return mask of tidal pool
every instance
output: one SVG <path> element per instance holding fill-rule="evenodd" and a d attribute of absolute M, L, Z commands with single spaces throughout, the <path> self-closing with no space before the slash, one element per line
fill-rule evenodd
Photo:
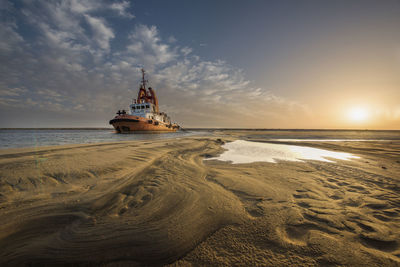
<path fill-rule="evenodd" d="M 217 157 L 206 159 L 210 160 L 230 161 L 234 164 L 242 163 L 263 162 L 268 162 L 275 163 L 279 161 L 294 161 L 315 160 L 327 162 L 334 162 L 334 159 L 339 160 L 350 160 L 359 157 L 349 153 L 341 152 L 337 152 L 321 149 L 309 147 L 292 145 L 277 144 L 254 142 L 241 140 L 237 140 L 232 142 L 224 144 L 222 147 L 228 149 Z"/>

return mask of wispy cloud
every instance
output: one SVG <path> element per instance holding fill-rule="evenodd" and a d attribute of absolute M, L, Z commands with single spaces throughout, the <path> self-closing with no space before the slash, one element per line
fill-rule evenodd
<path fill-rule="evenodd" d="M 195 48 L 179 45 L 179 41 L 172 37 L 163 40 L 156 26 L 134 23 L 127 37 L 119 34 L 118 29 L 113 26 L 113 19 L 130 20 L 135 16 L 129 12 L 129 1 L 111 2 L 69 0 L 71 1 L 26 2 L 20 11 L 8 11 L 8 17 L 13 19 L 13 23 L 0 23 L 0 35 L 8 38 L 1 38 L 2 64 L 0 78 L 0 109 L 9 110 L 11 102 L 14 108 L 34 108 L 45 112 L 52 111 L 63 112 L 66 117 L 70 113 L 86 113 L 99 122 L 104 123 L 112 116 L 115 110 L 126 107 L 136 94 L 140 74 L 139 69 L 144 66 L 148 71 L 151 85 L 157 89 L 163 110 L 167 111 L 174 119 L 186 126 L 235 127 L 267 127 L 272 121 L 277 125 L 288 117 L 309 113 L 308 108 L 303 104 L 273 94 L 270 90 L 253 86 L 252 81 L 248 80 L 243 70 L 234 67 L 222 60 L 207 61 L 196 55 Z M 18 25 L 23 22 L 30 22 L 31 30 L 39 33 L 26 39 L 19 31 Z M 126 41 L 126 45 L 115 50 L 112 43 L 113 39 Z M 112 19 L 104 14 L 113 14 Z"/>
<path fill-rule="evenodd" d="M 12 22 L 7 22 L 9 23 L 1 23 L 0 26 L 0 53 L 9 53 L 15 50 L 22 41 L 23 43 L 23 38 L 17 31 L 17 27 L 16 23 Z"/>
<path fill-rule="evenodd" d="M 0 96 L 15 97 L 22 96 L 25 92 L 26 94 L 27 90 L 22 88 L 8 88 L 7 90 L 3 89 L 0 89 Z"/>
<path fill-rule="evenodd" d="M 135 16 L 127 11 L 130 5 L 130 2 L 126 1 L 121 1 L 123 2 L 112 3 L 110 6 L 111 9 L 117 11 L 120 16 L 125 17 L 131 19 L 135 18 Z"/>
<path fill-rule="evenodd" d="M 151 71 L 153 70 L 153 67 L 170 62 L 178 57 L 176 49 L 167 44 L 162 42 L 159 36 L 157 28 L 155 26 L 137 25 L 132 32 L 129 37 L 131 44 L 127 46 L 127 55 L 131 57 L 131 62 L 137 64 L 142 64 Z"/>
<path fill-rule="evenodd" d="M 103 19 L 97 18 L 87 15 L 84 16 L 91 27 L 93 34 L 94 39 L 97 43 L 101 49 L 108 50 L 110 46 L 109 43 L 111 39 L 115 37 L 115 36 L 112 29 L 106 25 L 106 23 Z"/>

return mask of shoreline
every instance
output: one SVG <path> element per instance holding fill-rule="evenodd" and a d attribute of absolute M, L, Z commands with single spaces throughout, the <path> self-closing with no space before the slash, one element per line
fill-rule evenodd
<path fill-rule="evenodd" d="M 114 130 L 106 129 L 72 129 L 58 129 L 40 128 L 42 129 L 8 130 L 3 130 L 1 138 L 3 144 L 0 144 L 0 150 L 18 148 L 31 148 L 47 146 L 67 145 L 67 141 L 71 144 L 90 144 L 139 140 L 152 140 L 165 137 L 165 139 L 190 136 L 202 136 L 207 135 L 249 139 L 259 139 L 263 141 L 276 142 L 326 142 L 330 141 L 341 142 L 352 142 L 356 141 L 371 142 L 388 142 L 400 140 L 400 131 L 395 130 L 391 131 L 385 131 L 343 130 L 303 130 L 299 129 L 295 130 L 286 130 L 258 129 L 254 130 L 242 129 L 229 130 L 217 129 L 192 129 L 174 133 L 150 133 L 116 134 Z"/>

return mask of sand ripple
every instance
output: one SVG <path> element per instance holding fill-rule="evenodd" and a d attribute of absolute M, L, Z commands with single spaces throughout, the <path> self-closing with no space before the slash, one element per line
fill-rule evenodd
<path fill-rule="evenodd" d="M 17 180 L 15 185 L 10 186 L 12 192 L 5 196 L 10 200 L 3 203 L 2 219 L 7 218 L 7 223 L 1 227 L 2 237 L 0 241 L 1 261 L 11 264 L 41 263 L 72 263 L 77 264 L 127 261 L 148 264 L 162 262 L 171 262 L 182 256 L 211 234 L 225 225 L 238 222 L 245 213 L 240 202 L 231 194 L 205 179 L 206 170 L 202 162 L 202 154 L 219 146 L 213 140 L 178 144 L 172 150 L 158 147 L 157 151 L 141 153 L 136 150 L 151 151 L 152 147 L 119 148 L 114 145 L 108 146 L 75 148 L 70 156 L 74 157 L 78 153 L 88 153 L 81 150 L 88 149 L 94 153 L 100 149 L 104 149 L 103 155 L 96 155 L 107 158 L 117 156 L 119 151 L 124 157 L 119 160 L 125 160 L 125 153 L 138 157 L 123 163 L 110 158 L 109 164 L 99 164 L 89 171 L 92 175 L 87 174 L 88 170 L 82 171 L 76 166 L 73 173 L 69 172 L 58 174 L 53 171 L 62 164 L 72 165 L 69 159 L 61 157 L 60 162 L 39 168 L 42 175 L 6 180 L 5 189 L 11 182 Z M 23 206 L 19 200 L 32 197 L 39 187 L 37 200 Z M 65 155 L 66 151 L 61 149 L 52 154 L 46 155 L 50 162 L 61 154 Z M 18 165 L 25 161 L 26 153 L 15 155 L 20 161 L 13 164 Z M 65 192 L 54 193 L 61 185 Z M 53 179 L 41 179 L 50 175 Z M 41 157 L 43 152 L 36 156 Z M 86 162 L 82 167 L 88 166 Z"/>
<path fill-rule="evenodd" d="M 248 266 L 331 265 L 367 265 L 400 266 L 400 210 L 399 165 L 400 144 L 394 143 L 368 149 L 368 144 L 334 142 L 336 144 L 302 144 L 351 153 L 362 157 L 351 161 L 329 162 L 304 161 L 293 162 L 234 164 L 213 160 L 202 162 L 205 157 L 213 157 L 223 152 L 219 138 L 191 138 L 164 141 L 115 143 L 42 148 L 36 151 L 27 149 L 0 151 L 0 265 L 127 265 L 244 265 Z"/>

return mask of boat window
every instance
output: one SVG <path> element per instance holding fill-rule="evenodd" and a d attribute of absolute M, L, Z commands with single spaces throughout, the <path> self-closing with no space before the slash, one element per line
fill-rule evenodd
<path fill-rule="evenodd" d="M 149 108 L 151 107 L 148 105 L 146 105 L 147 110 Z"/>
<path fill-rule="evenodd" d="M 142 104 L 141 109 L 144 109 L 146 107 L 143 105 Z"/>
<path fill-rule="evenodd" d="M 135 106 L 132 107 L 135 111 L 136 107 Z"/>

